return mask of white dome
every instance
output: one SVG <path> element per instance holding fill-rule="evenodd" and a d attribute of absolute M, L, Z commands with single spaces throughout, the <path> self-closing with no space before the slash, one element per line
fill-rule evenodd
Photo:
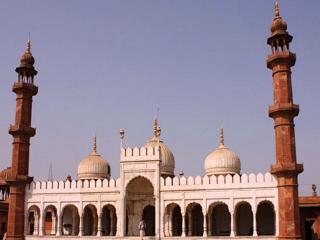
<path fill-rule="evenodd" d="M 79 163 L 78 168 L 77 175 L 79 180 L 92 179 L 97 179 L 110 178 L 110 167 L 107 161 L 104 160 L 96 151 L 96 138 L 95 141 L 93 151 L 90 155 Z"/>
<path fill-rule="evenodd" d="M 240 174 L 241 168 L 241 164 L 238 155 L 224 145 L 224 143 L 223 128 L 221 131 L 220 142 L 220 146 L 207 156 L 205 160 L 205 174 L 208 175 L 217 175 L 224 174 L 222 175 L 231 174 Z"/>
<path fill-rule="evenodd" d="M 168 147 L 163 141 L 159 139 L 160 137 L 161 130 L 160 125 L 159 127 L 156 119 L 154 122 L 154 135 L 152 139 L 146 143 L 144 147 L 157 147 L 159 142 L 160 151 L 161 165 L 161 175 L 166 176 L 174 176 L 175 162 L 174 156 L 170 149 Z"/>

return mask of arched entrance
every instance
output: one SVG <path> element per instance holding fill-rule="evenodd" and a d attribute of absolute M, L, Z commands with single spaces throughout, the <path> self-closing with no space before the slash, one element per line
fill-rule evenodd
<path fill-rule="evenodd" d="M 264 201 L 260 203 L 259 204 L 257 210 L 256 216 L 257 224 L 257 234 L 260 235 L 275 235 L 275 214 L 274 207 L 272 203 L 268 201 Z"/>
<path fill-rule="evenodd" d="M 39 235 L 39 230 L 40 210 L 38 206 L 34 205 L 28 209 L 28 235 Z"/>
<path fill-rule="evenodd" d="M 155 234 L 155 207 L 150 205 L 147 205 L 143 210 L 142 218 L 145 222 L 146 226 L 145 235 L 148 236 L 154 236 Z"/>
<path fill-rule="evenodd" d="M 253 215 L 252 211 L 251 206 L 248 202 L 241 202 L 236 208 L 236 234 L 239 236 L 249 236 L 253 235 Z"/>
<path fill-rule="evenodd" d="M 86 236 L 95 236 L 97 233 L 97 228 L 98 222 L 97 211 L 95 206 L 90 204 L 91 205 L 87 205 L 84 209 L 83 216 L 83 235 Z"/>
<path fill-rule="evenodd" d="M 196 203 L 192 203 L 187 206 L 186 223 L 186 230 L 187 236 L 202 236 L 203 234 L 203 229 L 204 217 L 202 212 L 202 208 L 200 204 Z"/>
<path fill-rule="evenodd" d="M 165 231 L 165 236 L 181 236 L 182 232 L 182 217 L 181 210 L 180 206 L 174 203 L 170 203 L 166 208 L 164 219 Z"/>
<path fill-rule="evenodd" d="M 140 176 L 133 179 L 127 184 L 126 190 L 126 194 L 127 218 L 126 231 L 128 236 L 139 236 L 139 231 L 138 227 L 140 220 L 144 219 L 146 223 L 146 234 L 149 234 L 149 236 L 155 236 L 155 214 L 154 205 L 155 207 L 154 189 L 152 183 L 145 177 Z"/>
<path fill-rule="evenodd" d="M 47 235 L 54 235 L 56 234 L 57 216 L 57 211 L 55 207 L 56 206 L 51 205 L 49 206 L 47 206 L 44 211 L 44 234 Z"/>
<path fill-rule="evenodd" d="M 63 208 L 62 217 L 62 234 L 65 235 L 71 235 L 75 236 L 79 234 L 79 222 L 80 220 L 77 207 L 73 205 L 69 204 L 71 205 L 68 205 Z"/>
<path fill-rule="evenodd" d="M 117 221 L 116 210 L 114 206 L 109 204 L 105 206 L 104 205 L 102 212 L 102 235 L 105 236 L 114 236 L 116 235 L 117 227 Z"/>
<path fill-rule="evenodd" d="M 211 236 L 230 236 L 231 230 L 231 216 L 227 205 L 223 203 L 218 203 L 216 204 L 212 204 L 209 209 L 208 220 L 208 235 Z"/>

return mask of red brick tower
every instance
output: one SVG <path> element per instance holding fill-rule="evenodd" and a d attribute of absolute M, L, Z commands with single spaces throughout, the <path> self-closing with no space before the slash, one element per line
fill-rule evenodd
<path fill-rule="evenodd" d="M 13 137 L 12 162 L 12 167 L 11 172 L 7 179 L 10 186 L 9 207 L 8 218 L 7 239 L 11 240 L 15 239 L 25 239 L 24 234 L 25 189 L 26 185 L 33 179 L 28 176 L 29 166 L 29 156 L 30 138 L 34 136 L 36 131 L 31 127 L 32 97 L 36 95 L 38 91 L 38 87 L 34 85 L 34 76 L 38 73 L 33 66 L 35 61 L 30 51 L 31 49 L 31 44 L 28 40 L 27 50 L 22 56 L 20 62 L 20 66 L 15 69 L 18 74 L 18 80 L 13 85 L 13 91 L 16 95 L 16 108 L 15 123 L 9 127 L 9 132 Z"/>
<path fill-rule="evenodd" d="M 274 119 L 276 154 L 276 164 L 271 166 L 271 173 L 275 174 L 278 180 L 278 192 L 279 200 L 278 204 L 279 214 L 279 239 L 301 239 L 299 219 L 298 196 L 298 174 L 303 171 L 303 165 L 296 162 L 295 132 L 294 129 L 294 118 L 299 114 L 299 105 L 293 104 L 293 99 L 291 77 L 291 67 L 295 65 L 296 55 L 290 52 L 289 44 L 292 40 L 292 36 L 287 31 L 287 23 L 280 17 L 279 13 L 278 2 L 276 2 L 275 11 L 275 16 L 271 26 L 271 35 L 268 39 L 267 43 L 271 46 L 272 54 L 267 57 L 267 67 L 272 70 L 274 99 L 273 105 L 269 107 L 269 116 Z"/>

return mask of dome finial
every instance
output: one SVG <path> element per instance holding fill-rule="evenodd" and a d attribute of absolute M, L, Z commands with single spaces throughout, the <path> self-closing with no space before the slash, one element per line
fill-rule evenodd
<path fill-rule="evenodd" d="M 279 7 L 278 0 L 276 0 L 275 5 L 275 16 L 276 18 L 280 17 L 279 11 Z"/>
<path fill-rule="evenodd" d="M 97 144 L 96 135 L 94 138 L 93 149 L 93 153 L 97 153 Z"/>
<path fill-rule="evenodd" d="M 31 53 L 31 44 L 30 33 L 29 31 L 28 41 L 27 42 L 27 46 L 26 53 Z"/>
<path fill-rule="evenodd" d="M 158 119 L 156 118 L 154 121 L 153 128 L 154 138 L 157 139 L 159 138 L 161 133 L 161 129 L 158 123 Z"/>
<path fill-rule="evenodd" d="M 224 145 L 224 131 L 223 127 L 221 127 L 220 132 L 220 147 L 223 147 Z"/>

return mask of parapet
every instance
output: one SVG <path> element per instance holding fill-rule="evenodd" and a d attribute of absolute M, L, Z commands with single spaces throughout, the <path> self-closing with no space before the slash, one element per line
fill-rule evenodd
<path fill-rule="evenodd" d="M 139 147 L 129 148 L 131 147 L 121 149 L 121 155 L 120 153 L 121 158 L 121 162 L 130 161 L 144 161 L 148 160 L 150 161 L 154 160 L 155 161 L 159 161 L 160 159 L 160 149 L 157 145 L 157 147 L 145 147 L 137 148 Z"/>
<path fill-rule="evenodd" d="M 76 180 L 68 181 L 70 180 L 60 181 L 42 181 L 32 182 L 26 186 L 26 193 L 39 193 L 46 192 L 44 193 L 57 192 L 77 192 L 82 191 L 95 192 L 99 191 L 100 192 L 112 192 L 117 191 L 120 184 L 120 178 L 116 179 L 111 178 L 110 180 L 106 179 L 90 180 Z"/>
<path fill-rule="evenodd" d="M 248 175 L 247 174 L 237 175 L 239 174 L 233 175 L 221 175 L 217 176 L 213 175 L 209 177 L 210 176 L 197 176 L 195 177 L 191 176 L 187 177 L 183 176 L 182 177 L 176 176 L 173 178 L 169 177 L 165 178 L 165 179 L 161 177 L 161 187 L 164 188 L 168 187 L 187 186 L 194 187 L 195 189 L 202 188 L 240 188 L 263 187 L 277 187 L 277 180 L 273 175 L 268 172 L 264 174 L 261 173 L 255 174 L 252 173 Z"/>

